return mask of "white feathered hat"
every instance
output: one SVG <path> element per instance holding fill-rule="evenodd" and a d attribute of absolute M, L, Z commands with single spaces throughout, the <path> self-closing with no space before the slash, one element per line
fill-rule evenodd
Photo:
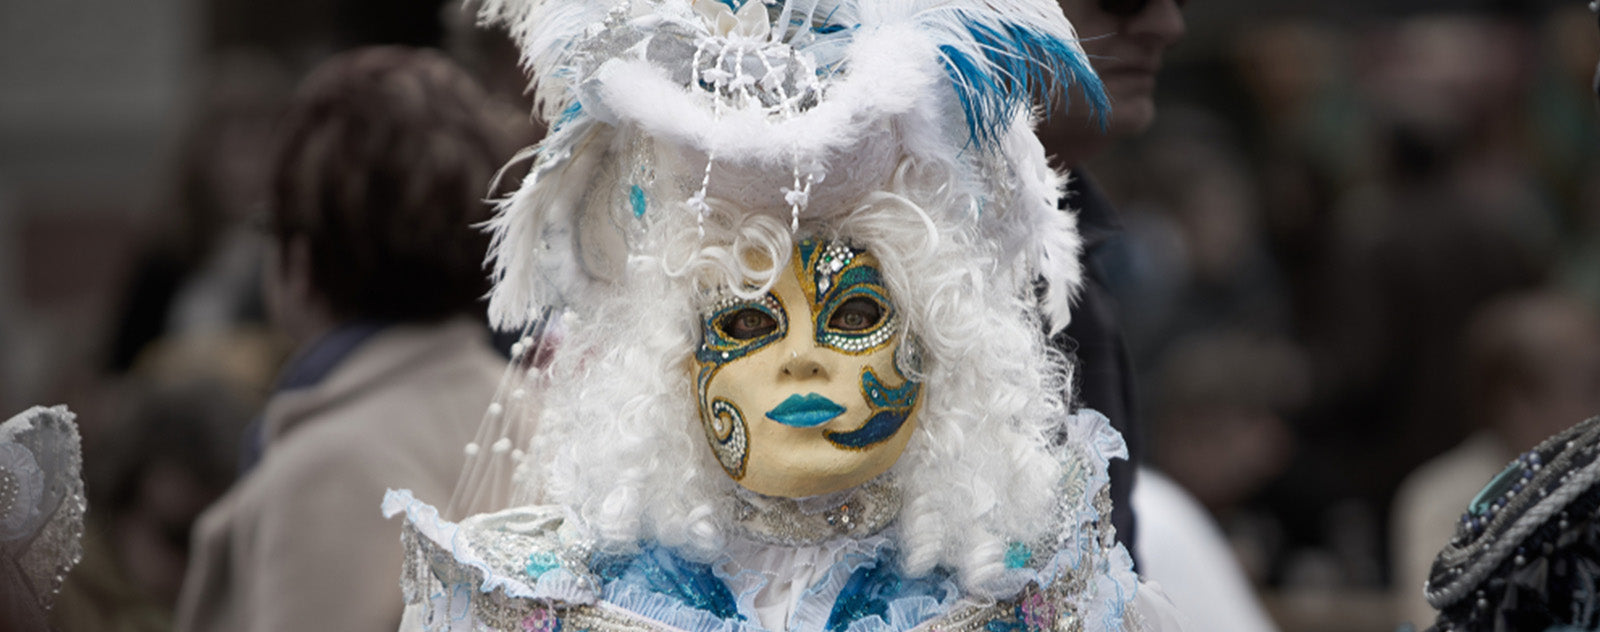
<path fill-rule="evenodd" d="M 1047 284 L 1043 311 L 1055 329 L 1066 326 L 1070 296 L 1079 284 L 1079 242 L 1072 216 L 1057 209 L 1063 178 L 1050 165 L 1032 129 L 1035 100 L 1075 84 L 1103 117 L 1107 107 L 1103 91 L 1056 0 L 486 0 L 479 17 L 509 29 L 533 78 L 535 97 L 552 133 L 528 153 L 536 162 L 517 192 L 499 204 L 491 253 L 496 283 L 490 298 L 490 318 L 501 328 L 517 328 L 616 280 L 656 215 L 667 213 L 708 213 L 710 197 L 749 212 L 773 214 L 797 227 L 883 188 L 903 159 L 943 167 L 956 204 L 933 210 L 991 240 L 1011 263 L 1019 256 Z"/>

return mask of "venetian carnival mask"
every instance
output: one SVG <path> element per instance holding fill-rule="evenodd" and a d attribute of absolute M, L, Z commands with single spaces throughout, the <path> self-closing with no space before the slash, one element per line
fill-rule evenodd
<path fill-rule="evenodd" d="M 873 254 L 838 244 L 809 240 L 798 243 L 791 261 L 767 294 L 751 301 L 732 296 L 718 301 L 703 314 L 703 339 L 694 359 L 699 410 L 707 439 L 724 471 L 746 489 L 769 496 L 800 497 L 829 493 L 857 486 L 885 472 L 899 459 L 914 429 L 921 384 L 905 378 L 894 361 L 904 337 L 897 311 Z"/>

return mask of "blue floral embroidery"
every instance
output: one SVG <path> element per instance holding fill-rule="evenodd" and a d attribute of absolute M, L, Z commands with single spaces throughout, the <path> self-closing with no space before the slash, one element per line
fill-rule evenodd
<path fill-rule="evenodd" d="M 1028 628 L 1017 618 L 999 618 L 989 621 L 985 626 L 986 632 L 1026 632 Z"/>
<path fill-rule="evenodd" d="M 949 576 L 942 570 L 937 570 L 924 578 L 904 578 L 896 571 L 893 556 L 888 556 L 869 566 L 865 566 L 854 572 L 838 597 L 825 627 L 827 632 L 845 632 L 855 621 L 875 616 L 887 622 L 890 604 L 895 601 L 923 596 L 932 597 L 941 602 L 947 597 L 944 585 Z"/>
<path fill-rule="evenodd" d="M 596 558 L 592 565 L 593 572 L 601 578 L 608 591 L 614 590 L 639 589 L 674 600 L 687 607 L 707 612 L 723 620 L 744 620 L 745 616 L 739 613 L 734 595 L 716 575 L 709 564 L 692 562 L 679 557 L 665 548 L 646 546 L 642 552 L 632 555 L 603 555 Z"/>

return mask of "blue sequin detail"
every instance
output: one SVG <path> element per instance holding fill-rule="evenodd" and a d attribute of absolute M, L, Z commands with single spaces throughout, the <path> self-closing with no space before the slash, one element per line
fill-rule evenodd
<path fill-rule="evenodd" d="M 994 619 L 989 621 L 985 626 L 986 632 L 1026 632 L 1027 628 L 1019 616 L 1014 618 Z"/>
<path fill-rule="evenodd" d="M 529 555 L 527 564 L 524 569 L 525 574 L 532 578 L 537 578 L 545 573 L 560 567 L 561 565 L 559 558 L 553 554 L 545 552 L 537 552 Z"/>
<path fill-rule="evenodd" d="M 647 208 L 647 203 L 644 191 L 639 185 L 632 185 L 630 193 L 630 200 L 632 211 L 636 218 L 642 218 L 646 212 Z"/>
<path fill-rule="evenodd" d="M 616 581 L 676 600 L 685 606 L 707 612 L 723 620 L 745 620 L 745 616 L 738 612 L 735 597 L 725 584 L 715 575 L 711 565 L 687 561 L 662 547 L 647 547 L 642 552 L 632 555 L 599 555 L 592 564 L 592 569 L 608 587 Z"/>
<path fill-rule="evenodd" d="M 472 596 L 475 591 L 473 585 L 466 583 L 457 583 L 452 586 L 451 590 L 452 596 L 449 602 L 449 615 L 452 620 L 460 620 L 466 618 L 472 603 Z"/>
<path fill-rule="evenodd" d="M 736 12 L 748 1 L 746 0 L 716 0 L 729 8 Z"/>
<path fill-rule="evenodd" d="M 942 602 L 947 596 L 943 586 L 949 577 L 943 570 L 937 570 L 924 578 L 903 578 L 895 569 L 894 558 L 888 557 L 871 566 L 862 567 L 854 572 L 839 595 L 825 627 L 826 632 L 842 632 L 859 620 L 874 616 L 887 623 L 889 607 L 892 602 L 919 597 L 931 597 Z M 911 625 L 921 624 L 920 620 Z"/>
<path fill-rule="evenodd" d="M 1013 569 L 1018 569 L 1026 567 L 1033 557 L 1033 552 L 1028 546 L 1020 542 L 1014 542 L 1009 545 L 1005 559 L 1007 567 Z"/>

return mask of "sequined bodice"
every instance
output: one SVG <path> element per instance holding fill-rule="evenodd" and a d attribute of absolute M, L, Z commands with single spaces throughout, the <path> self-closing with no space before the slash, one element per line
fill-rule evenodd
<path fill-rule="evenodd" d="M 404 537 L 409 554 L 405 576 L 408 602 L 422 604 L 431 629 L 617 632 L 660 630 L 755 632 L 767 630 L 756 615 L 750 595 L 777 576 L 753 580 L 740 574 L 752 572 L 727 555 L 706 561 L 691 559 L 669 548 L 647 543 L 626 553 L 601 552 L 558 510 L 546 507 L 522 508 L 473 517 L 458 525 L 442 522 L 430 508 L 401 493 L 392 494 L 387 504 L 411 513 Z M 1095 524 L 1065 541 L 1070 550 L 1049 542 L 1012 544 L 1005 559 L 1017 590 L 995 602 L 965 596 L 943 568 L 921 577 L 906 577 L 899 569 L 892 531 L 862 538 L 840 537 L 830 544 L 845 549 L 799 599 L 788 629 L 800 632 L 905 632 L 909 630 L 1012 632 L 1084 630 L 1081 600 L 1091 594 L 1117 547 L 1111 530 Z M 744 540 L 748 547 L 780 547 L 786 545 Z M 462 617 L 471 618 L 471 627 L 458 628 Z M 1102 489 L 1098 505 L 1108 503 Z"/>
<path fill-rule="evenodd" d="M 865 485 L 857 492 L 812 502 L 775 502 L 760 498 L 737 498 L 731 515 L 737 540 L 712 555 L 696 555 L 648 541 L 624 551 L 601 550 L 576 515 L 558 506 L 521 507 L 471 517 L 458 524 L 442 520 L 436 510 L 403 491 L 390 493 L 384 504 L 387 515 L 407 514 L 403 538 L 408 552 L 403 583 L 407 602 L 428 630 L 484 630 L 530 632 L 768 632 L 774 617 L 756 602 L 768 584 L 803 585 L 787 592 L 795 601 L 782 617 L 784 632 L 1094 632 L 1124 629 L 1138 584 L 1126 552 L 1115 541 L 1104 469 L 1106 460 L 1121 448 L 1120 440 L 1099 417 L 1094 445 L 1071 451 L 1062 464 L 1055 517 L 1062 530 L 1031 541 L 1009 543 L 1002 572 L 988 584 L 989 596 L 968 594 L 947 568 L 912 577 L 902 570 L 895 543 L 903 539 L 893 520 L 900 498 L 892 485 Z M 788 555 L 804 547 L 827 554 Z"/>
<path fill-rule="evenodd" d="M 733 591 L 732 584 L 752 591 L 765 582 L 735 581 L 744 570 L 729 557 L 695 562 L 666 547 L 647 544 L 625 554 L 596 551 L 548 508 L 525 508 L 476 517 L 457 525 L 426 520 L 420 529 L 415 515 L 406 529 L 408 600 L 426 602 L 432 629 L 455 629 L 449 621 L 466 614 L 475 622 L 470 629 L 551 632 L 561 631 L 718 630 L 725 632 L 764 631 L 747 598 Z M 1016 543 L 1007 554 L 1007 567 L 1017 573 L 1021 589 L 1009 598 L 990 603 L 964 597 L 949 573 L 941 569 L 920 578 L 901 574 L 890 535 L 845 542 L 853 550 L 841 556 L 802 597 L 789 630 L 809 632 L 901 632 L 912 630 L 1011 632 L 1084 629 L 1074 601 L 1089 589 L 1100 566 L 1067 559 L 1057 551 L 1036 551 L 1033 546 Z M 1083 543 L 1104 551 L 1115 545 L 1108 531 Z M 409 498 L 391 497 L 391 501 L 412 502 Z"/>

